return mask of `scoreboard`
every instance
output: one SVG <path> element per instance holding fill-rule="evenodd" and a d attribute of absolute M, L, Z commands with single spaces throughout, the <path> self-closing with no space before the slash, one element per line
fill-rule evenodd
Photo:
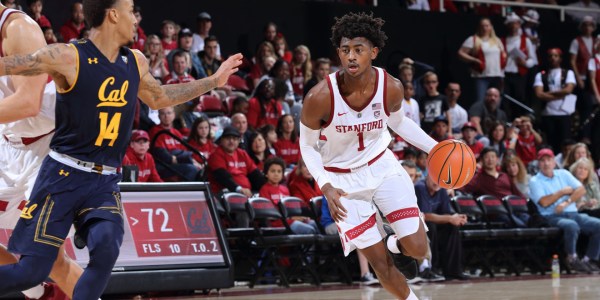
<path fill-rule="evenodd" d="M 233 273 L 231 257 L 220 226 L 219 219 L 212 204 L 208 183 L 121 183 L 125 233 L 119 256 L 115 265 L 106 293 L 126 293 L 156 291 L 193 290 L 232 287 L 233 283 Z M 84 268 L 89 260 L 88 248 L 78 249 L 72 244 L 72 239 L 68 238 L 65 243 L 67 254 Z M 0 230 L 0 243 L 5 245 L 11 232 Z"/>

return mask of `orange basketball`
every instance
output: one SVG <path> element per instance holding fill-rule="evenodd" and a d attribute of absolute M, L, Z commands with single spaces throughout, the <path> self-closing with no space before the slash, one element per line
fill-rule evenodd
<path fill-rule="evenodd" d="M 476 159 L 472 151 L 464 142 L 456 140 L 445 140 L 440 142 L 430 151 L 427 162 L 428 176 L 442 187 L 448 189 L 461 188 L 470 182 L 476 170 Z"/>

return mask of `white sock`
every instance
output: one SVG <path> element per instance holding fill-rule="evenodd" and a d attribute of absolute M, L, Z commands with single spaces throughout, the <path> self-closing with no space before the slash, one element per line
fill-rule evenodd
<path fill-rule="evenodd" d="M 405 299 L 408 300 L 419 300 L 412 290 L 412 289 L 409 288 L 410 292 L 409 296 Z"/>
<path fill-rule="evenodd" d="M 420 264 L 419 268 L 419 272 L 424 272 L 425 269 L 430 268 L 430 265 L 428 259 L 424 259 L 422 263 Z"/>
<path fill-rule="evenodd" d="M 29 298 L 34 299 L 38 299 L 42 297 L 44 293 L 45 290 L 42 284 L 39 284 L 39 285 L 24 291 L 22 291 L 23 294 Z"/>
<path fill-rule="evenodd" d="M 401 252 L 397 244 L 397 242 L 398 240 L 396 235 L 392 235 L 394 236 L 390 236 L 387 241 L 387 247 L 389 251 L 396 254 L 400 254 Z"/>

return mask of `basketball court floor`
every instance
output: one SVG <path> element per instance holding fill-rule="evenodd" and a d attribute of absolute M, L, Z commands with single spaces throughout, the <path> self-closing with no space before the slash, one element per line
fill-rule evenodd
<path fill-rule="evenodd" d="M 572 275 L 568 276 L 564 275 L 559 280 L 554 280 L 548 276 L 531 276 L 476 279 L 464 282 L 452 281 L 443 283 L 412 285 L 412 289 L 421 300 L 493 300 L 497 299 L 508 300 L 593 300 L 600 299 L 600 275 Z M 155 297 L 142 297 L 137 299 L 176 299 L 180 300 L 201 299 L 214 299 L 299 300 L 386 300 L 395 298 L 380 287 L 362 287 L 358 285 L 349 286 L 333 284 L 327 284 L 320 287 L 305 285 L 296 285 L 288 289 L 275 286 L 259 286 L 253 289 L 243 286 L 223 290 L 219 292 L 213 291 L 208 295 L 202 295 L 171 297 L 167 296 Z"/>

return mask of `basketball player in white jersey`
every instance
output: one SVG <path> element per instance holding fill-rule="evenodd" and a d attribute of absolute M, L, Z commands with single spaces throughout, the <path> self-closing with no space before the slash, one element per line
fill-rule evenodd
<path fill-rule="evenodd" d="M 384 288 L 400 299 L 417 299 L 387 252 L 420 258 L 426 255 L 428 245 L 424 224 L 421 220 L 413 184 L 409 176 L 388 148 L 391 139 L 388 126 L 405 140 L 428 153 L 437 143 L 411 120 L 405 117 L 401 105 L 403 98 L 403 87 L 399 80 L 391 76 L 381 69 L 372 67 L 372 63 L 384 45 L 387 38 L 381 27 L 385 21 L 364 13 L 350 13 L 338 19 L 332 29 L 332 40 L 341 62 L 341 69 L 316 85 L 305 97 L 301 118 L 300 144 L 302 156 L 325 196 L 332 216 L 338 227 L 345 255 L 356 249 L 366 256 Z M 385 216 L 396 234 L 387 236 L 383 230 L 378 208 Z"/>
<path fill-rule="evenodd" d="M 31 190 L 43 159 L 49 153 L 49 145 L 54 127 L 55 86 L 53 81 L 48 81 L 48 74 L 33 77 L 15 76 L 0 76 L 0 229 L 14 229 Z M 0 56 L 32 53 L 46 44 L 43 34 L 37 23 L 21 11 L 9 9 L 0 4 Z M 50 276 L 66 294 L 72 297 L 74 287 L 83 270 L 65 255 L 59 255 Z M 60 292 L 53 289 L 55 285 L 40 285 L 23 292 L 27 298 L 36 299 L 51 297 L 59 298 Z M 0 245 L 0 265 L 17 263 L 16 257 L 8 252 L 4 246 Z"/>

